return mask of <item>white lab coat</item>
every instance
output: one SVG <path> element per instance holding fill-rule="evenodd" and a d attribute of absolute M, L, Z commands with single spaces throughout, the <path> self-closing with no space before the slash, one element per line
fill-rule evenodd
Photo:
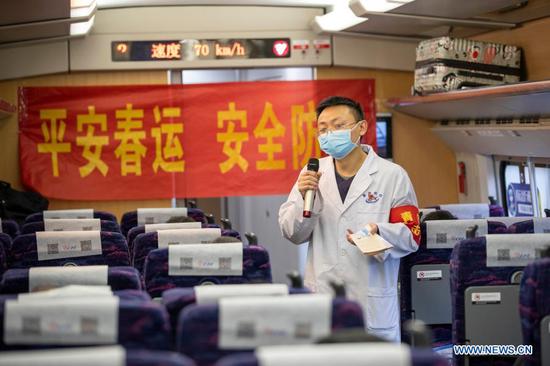
<path fill-rule="evenodd" d="M 400 258 L 419 249 L 408 227 L 401 223 L 388 224 L 390 208 L 407 205 L 417 206 L 416 196 L 409 178 L 404 169 L 397 165 L 381 158 L 367 145 L 362 145 L 363 150 L 368 152 L 368 156 L 354 178 L 343 204 L 336 184 L 334 163 L 331 157 L 321 158 L 319 171 L 323 173 L 320 179 L 311 218 L 303 218 L 303 199 L 295 184 L 287 200 L 281 207 L 279 213 L 279 224 L 285 238 L 296 244 L 300 244 L 309 241 L 308 253 L 305 277 L 305 285 L 315 292 L 332 292 L 328 283 L 331 279 L 339 279 L 345 283 L 348 297 L 359 302 L 363 308 L 368 332 L 392 341 L 400 342 L 400 323 L 397 284 Z M 377 223 L 380 235 L 395 247 L 375 257 L 366 256 L 346 240 L 346 229 L 350 229 L 354 232 L 364 230 L 367 223 Z M 371 202 L 367 202 L 369 192 Z"/>

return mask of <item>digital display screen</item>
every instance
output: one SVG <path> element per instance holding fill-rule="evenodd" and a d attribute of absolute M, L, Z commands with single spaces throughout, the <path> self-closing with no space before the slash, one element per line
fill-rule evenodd
<path fill-rule="evenodd" d="M 391 121 L 391 116 L 377 116 L 376 127 L 376 138 L 378 150 L 377 153 L 380 156 L 384 158 L 391 159 L 392 157 L 392 144 Z"/>
<path fill-rule="evenodd" d="M 260 59 L 289 58 L 291 54 L 291 44 L 289 38 L 271 38 L 269 39 L 236 39 L 200 40 L 194 39 L 151 41 L 112 41 L 111 46 L 112 61 L 171 61 L 175 60 L 190 61 L 228 59 Z"/>

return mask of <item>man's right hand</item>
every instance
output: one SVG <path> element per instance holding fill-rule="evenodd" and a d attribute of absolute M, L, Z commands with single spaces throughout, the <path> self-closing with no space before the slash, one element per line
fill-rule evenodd
<path fill-rule="evenodd" d="M 297 184 L 298 186 L 298 190 L 304 198 L 306 191 L 311 190 L 317 191 L 320 178 L 322 174 L 321 172 L 307 171 L 307 170 L 300 174 Z"/>

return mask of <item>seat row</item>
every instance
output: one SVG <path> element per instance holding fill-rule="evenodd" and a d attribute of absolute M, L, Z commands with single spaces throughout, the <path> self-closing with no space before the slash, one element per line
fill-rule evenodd
<path fill-rule="evenodd" d="M 444 361 L 429 350 L 412 350 L 405 346 L 379 343 L 331 346 L 304 346 L 344 330 L 364 329 L 363 312 L 359 304 L 346 299 L 340 288 L 335 296 L 324 294 L 310 294 L 307 289 L 289 287 L 279 284 L 257 284 L 253 285 L 231 285 L 173 289 L 164 293 L 161 305 L 128 291 L 114 291 L 111 295 L 100 287 L 59 288 L 54 290 L 1 299 L 2 340 L 0 346 L 1 351 L 27 350 L 19 353 L 0 353 L 0 366 L 7 360 L 48 358 L 48 352 L 31 353 L 29 349 L 106 344 L 118 344 L 126 350 L 118 350 L 122 365 L 143 364 L 125 356 L 147 352 L 143 355 L 173 358 L 167 365 L 175 364 L 190 365 L 230 365 L 267 364 L 284 365 L 301 363 L 307 365 L 320 364 L 318 358 L 300 352 L 331 352 L 324 356 L 323 364 L 334 364 L 339 357 L 347 357 L 351 364 L 363 364 L 369 359 L 376 364 L 384 360 L 387 365 L 409 365 L 442 366 Z M 281 350 L 282 354 L 266 355 L 277 350 L 263 347 L 271 345 L 305 345 Z M 178 358 L 170 354 L 157 352 L 168 350 L 172 346 L 185 357 Z M 67 352 L 74 357 L 74 350 L 57 350 L 57 357 Z M 360 354 L 345 355 L 344 350 Z M 292 361 L 288 355 L 299 356 Z M 272 363 L 271 356 L 279 362 Z M 75 358 L 68 357 L 77 365 Z M 146 356 L 143 365 L 148 365 Z"/>
<path fill-rule="evenodd" d="M 540 363 L 541 343 L 525 343 L 527 338 L 532 340 L 534 329 L 522 331 L 518 308 L 521 276 L 524 267 L 534 261 L 541 261 L 546 248 L 550 247 L 550 218 L 516 218 L 494 217 L 483 220 L 445 220 L 431 221 L 429 212 L 421 226 L 423 233 L 418 251 L 404 258 L 400 270 L 401 303 L 402 319 L 421 319 L 431 326 L 434 336 L 434 347 L 452 344 L 465 344 L 487 345 L 498 344 L 533 344 L 535 354 L 530 357 Z M 485 364 L 488 358 L 468 357 L 469 365 Z M 538 283 L 539 292 L 550 298 L 549 289 Z M 455 356 L 456 365 L 464 365 L 466 358 Z M 498 360 L 504 364 L 513 364 L 514 359 L 509 357 Z M 536 334 L 548 334 L 548 329 L 537 328 Z M 540 303 L 531 301 L 530 308 L 540 308 Z M 550 314 L 550 309 L 541 309 L 542 313 Z M 437 214 L 432 217 L 445 217 L 446 215 Z M 508 228 L 502 221 L 509 223 Z"/>

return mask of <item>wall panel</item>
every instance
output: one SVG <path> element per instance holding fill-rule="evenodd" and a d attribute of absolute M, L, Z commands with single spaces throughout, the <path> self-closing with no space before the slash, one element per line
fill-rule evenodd
<path fill-rule="evenodd" d="M 544 80 L 550 78 L 550 69 L 548 61 L 550 58 L 550 42 L 546 41 L 550 30 L 550 16 L 542 19 L 526 23 L 516 29 L 491 32 L 475 37 L 478 40 L 495 42 L 516 45 L 522 47 L 524 53 L 524 57 L 528 80 Z"/>

